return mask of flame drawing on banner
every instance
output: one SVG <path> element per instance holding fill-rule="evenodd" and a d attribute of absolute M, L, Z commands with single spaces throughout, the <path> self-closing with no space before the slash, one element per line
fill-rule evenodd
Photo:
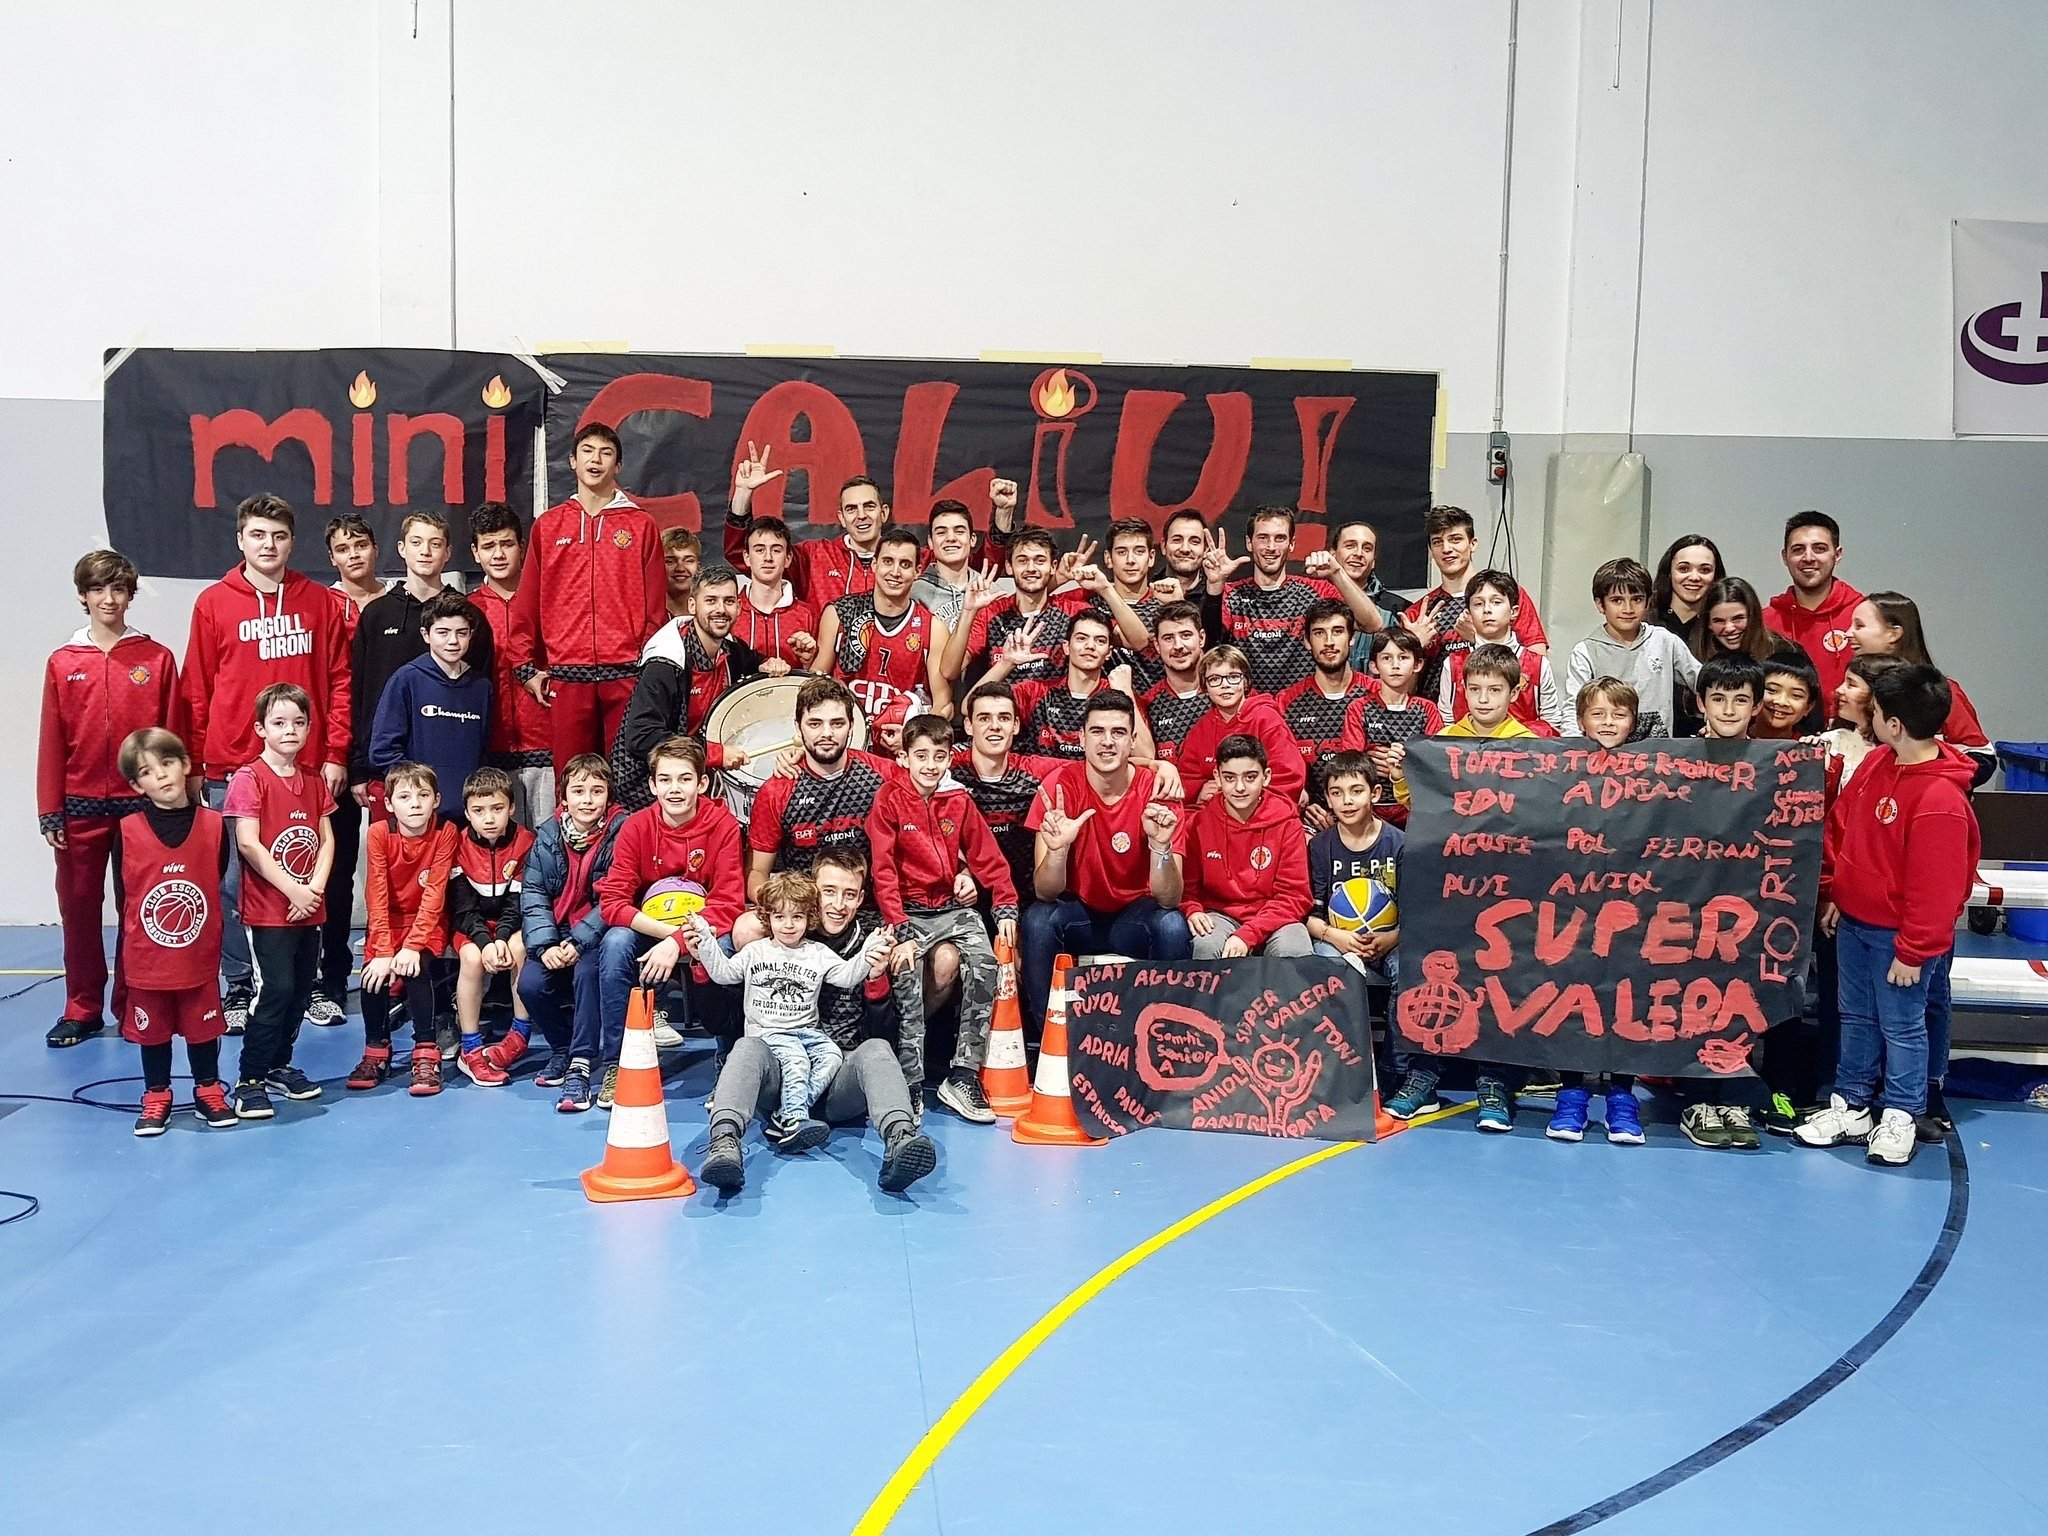
<path fill-rule="evenodd" d="M 1094 408 L 1097 397 L 1096 387 L 1086 374 L 1061 366 L 1039 374 L 1028 391 L 1034 410 L 1041 418 L 1034 435 L 1025 518 L 1026 523 L 1065 527 L 1075 526 L 1067 495 L 1067 454 L 1080 417 Z M 1052 498 L 1049 504 L 1041 490 L 1041 467 L 1048 442 L 1052 445 Z"/>
<path fill-rule="evenodd" d="M 376 386 L 365 371 L 359 371 L 348 392 L 350 402 L 357 410 L 368 410 L 375 402 L 377 398 Z"/>
<path fill-rule="evenodd" d="M 480 398 L 486 407 L 493 410 L 501 410 L 510 404 L 513 398 L 512 392 L 505 384 L 501 375 L 494 375 L 487 385 L 481 391 Z"/>

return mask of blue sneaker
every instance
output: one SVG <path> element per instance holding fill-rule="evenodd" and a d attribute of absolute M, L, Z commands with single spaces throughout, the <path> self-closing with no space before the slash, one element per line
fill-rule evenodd
<path fill-rule="evenodd" d="M 1605 1117 L 1607 1138 L 1610 1143 L 1622 1145 L 1644 1145 L 1646 1138 L 1640 1118 L 1638 1103 L 1633 1091 L 1615 1090 L 1606 1094 Z"/>
<path fill-rule="evenodd" d="M 1481 1078 L 1477 1086 L 1477 1100 L 1478 1106 L 1477 1129 L 1483 1132 L 1506 1133 L 1513 1129 L 1515 1103 L 1504 1082 L 1493 1078 Z"/>
<path fill-rule="evenodd" d="M 1545 1135 L 1550 1139 L 1564 1142 L 1577 1143 L 1582 1140 L 1588 1123 L 1589 1090 L 1582 1087 L 1561 1088 L 1557 1091 L 1555 1111 L 1546 1129 Z"/>
<path fill-rule="evenodd" d="M 1399 1120 L 1408 1121 L 1420 1115 L 1436 1112 L 1441 1106 L 1436 1093 L 1438 1079 L 1434 1074 L 1418 1069 L 1411 1069 L 1405 1074 L 1395 1096 L 1381 1105 L 1387 1114 Z"/>

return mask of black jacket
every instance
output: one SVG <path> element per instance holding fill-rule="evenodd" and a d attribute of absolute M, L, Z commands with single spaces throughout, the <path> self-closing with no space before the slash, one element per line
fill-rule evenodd
<path fill-rule="evenodd" d="M 648 786 L 647 753 L 670 735 L 687 734 L 686 719 L 696 677 L 691 657 L 694 647 L 683 642 L 680 628 L 665 629 L 650 641 L 612 749 L 611 764 L 619 803 L 636 810 L 653 802 Z M 724 652 L 730 673 L 727 691 L 758 676 L 763 658 L 749 646 L 728 637 Z"/>

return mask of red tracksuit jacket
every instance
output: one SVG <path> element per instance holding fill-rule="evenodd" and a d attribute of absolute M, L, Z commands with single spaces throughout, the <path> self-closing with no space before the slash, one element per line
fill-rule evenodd
<path fill-rule="evenodd" d="M 589 682 L 633 675 L 644 643 L 668 620 L 665 571 L 658 530 L 650 517 L 621 492 L 599 514 L 588 514 L 574 496 L 542 514 L 535 522 L 520 585 L 512 603 L 507 659 L 519 678 L 543 668 L 563 681 Z"/>
<path fill-rule="evenodd" d="M 1877 746 L 1865 757 L 1829 811 L 1823 842 L 1822 896 L 1855 921 L 1896 931 L 1895 955 L 1902 963 L 1918 966 L 1953 949 L 1955 925 L 1964 911 L 1981 852 L 1979 828 L 1968 796 L 1975 766 L 1964 752 L 1942 743 L 1937 756 L 1924 764 L 1901 765 L 1890 746 Z"/>
<path fill-rule="evenodd" d="M 400 948 L 413 948 L 428 956 L 440 955 L 448 943 L 446 897 L 459 829 L 450 823 L 439 824 L 417 838 L 406 837 L 396 827 L 377 819 L 369 828 L 367 847 L 365 960 L 394 957 Z"/>
<path fill-rule="evenodd" d="M 1312 903 L 1306 848 L 1294 800 L 1268 790 L 1247 822 L 1238 822 L 1219 793 L 1193 814 L 1185 843 L 1183 911 L 1190 915 L 1204 911 L 1220 912 L 1237 923 L 1237 936 L 1255 950 L 1286 924 L 1303 921 Z"/>
<path fill-rule="evenodd" d="M 647 889 L 662 878 L 681 877 L 704 886 L 707 900 L 701 914 L 716 933 L 727 934 L 746 904 L 741 826 L 722 802 L 701 798 L 692 819 L 680 826 L 669 826 L 658 803 L 632 813 L 618 832 L 610 867 L 596 886 L 598 905 L 607 926 L 628 927 Z"/>
<path fill-rule="evenodd" d="M 118 755 L 121 744 L 134 730 L 160 726 L 184 734 L 176 664 L 168 649 L 138 631 L 128 631 L 104 654 L 84 628 L 51 655 L 46 665 L 37 770 L 37 811 L 41 831 L 59 831 L 65 816 L 84 818 L 126 814 L 136 808 L 139 796 L 119 772 Z"/>
<path fill-rule="evenodd" d="M 875 903 L 887 923 L 902 924 L 910 911 L 925 914 L 961 907 L 952 889 L 963 859 L 977 883 L 992 892 L 992 914 L 998 922 L 1017 918 L 1017 892 L 1006 859 L 986 821 L 966 789 L 948 776 L 928 801 L 903 773 L 887 777 L 867 818 Z"/>
<path fill-rule="evenodd" d="M 255 730 L 255 699 L 267 685 L 292 682 L 307 691 L 312 705 L 311 728 L 298 764 L 317 773 L 324 763 L 347 764 L 351 733 L 350 641 L 353 625 L 348 598 L 289 570 L 278 593 L 259 593 L 239 565 L 199 595 L 194 607 L 182 675 L 183 700 L 190 731 L 187 745 L 208 779 L 225 779 L 260 755 L 262 747 Z"/>
<path fill-rule="evenodd" d="M 512 610 L 514 599 L 501 596 L 485 582 L 469 595 L 470 601 L 483 612 L 492 630 L 495 673 L 487 747 L 488 755 L 514 766 L 542 766 L 552 761 L 549 713 L 516 679 L 509 652 L 513 627 Z"/>
<path fill-rule="evenodd" d="M 1194 804 L 1202 788 L 1215 773 L 1217 748 L 1230 735 L 1247 734 L 1259 739 L 1266 749 L 1271 774 L 1270 791 L 1292 804 L 1297 803 L 1306 781 L 1306 767 L 1295 739 L 1270 699 L 1256 694 L 1247 698 L 1234 717 L 1227 721 L 1212 707 L 1189 731 L 1175 758 L 1189 805 Z"/>

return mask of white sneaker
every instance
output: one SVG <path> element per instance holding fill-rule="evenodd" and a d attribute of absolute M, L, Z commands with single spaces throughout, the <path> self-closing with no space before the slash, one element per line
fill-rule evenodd
<path fill-rule="evenodd" d="M 1852 1108 L 1840 1094 L 1833 1094 L 1827 1107 L 1817 1111 L 1796 1127 L 1793 1134 L 1795 1141 L 1803 1145 L 1814 1147 L 1830 1147 L 1853 1141 L 1867 1141 L 1873 1130 L 1873 1120 L 1868 1108 Z"/>
<path fill-rule="evenodd" d="M 683 1035 L 667 1022 L 658 1022 L 653 1029 L 654 1042 L 658 1049 L 668 1050 L 681 1048 L 685 1043 Z"/>
<path fill-rule="evenodd" d="M 1902 1109 L 1886 1108 L 1879 1122 L 1868 1138 L 1867 1160 L 1872 1163 L 1893 1166 L 1904 1166 L 1912 1159 L 1918 1143 L 1915 1119 Z"/>

